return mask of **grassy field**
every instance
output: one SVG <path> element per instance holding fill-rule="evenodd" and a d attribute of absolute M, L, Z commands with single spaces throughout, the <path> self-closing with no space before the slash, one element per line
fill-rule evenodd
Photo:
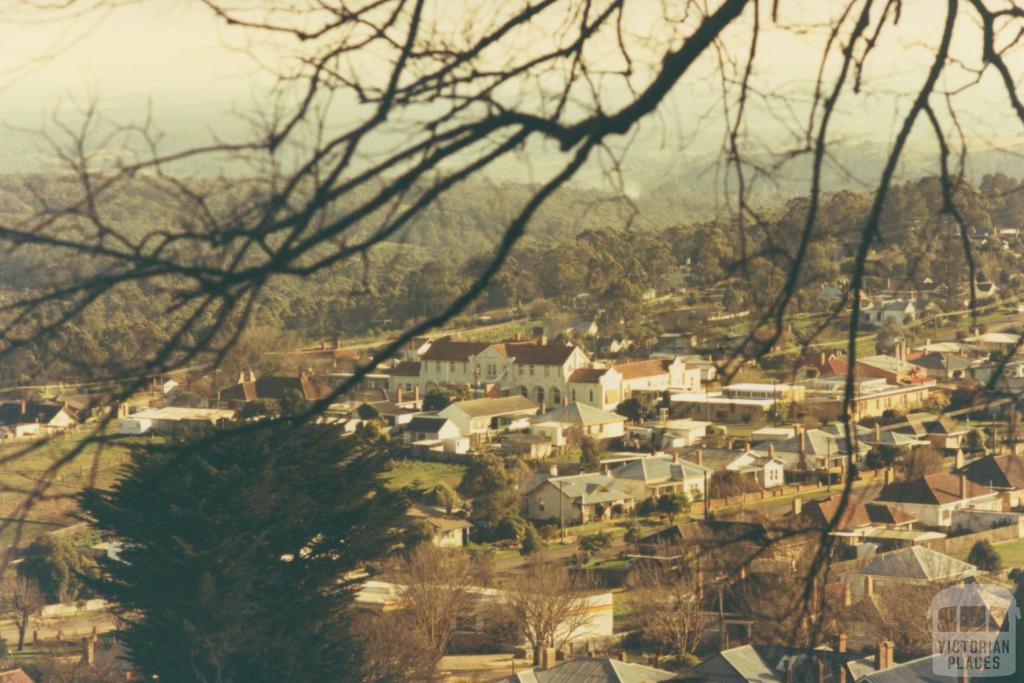
<path fill-rule="evenodd" d="M 1024 568 L 1024 539 L 1020 539 L 996 544 L 992 545 L 1001 557 L 1003 569 Z M 965 560 L 970 552 L 971 548 L 967 547 L 953 555 L 959 559 Z"/>
<path fill-rule="evenodd" d="M 431 462 L 407 460 L 398 463 L 396 467 L 385 475 L 389 486 L 396 490 L 407 488 L 417 482 L 421 489 L 429 489 L 443 482 L 453 488 L 457 487 L 466 471 L 466 467 L 460 464 Z"/>
<path fill-rule="evenodd" d="M 128 460 L 131 446 L 141 443 L 146 438 L 113 439 L 90 443 L 87 431 L 42 441 L 17 443 L 0 448 L 0 517 L 17 516 L 29 493 L 45 486 L 45 498 L 34 502 L 31 509 L 24 517 L 32 522 L 51 523 L 66 521 L 67 515 L 75 510 L 74 495 L 89 486 L 108 487 L 116 481 L 121 468 Z M 13 541 L 13 530 L 0 529 L 0 545 Z M 22 530 L 22 539 L 28 531 L 36 535 L 46 529 L 28 526 Z M 76 448 L 81 450 L 72 456 Z"/>

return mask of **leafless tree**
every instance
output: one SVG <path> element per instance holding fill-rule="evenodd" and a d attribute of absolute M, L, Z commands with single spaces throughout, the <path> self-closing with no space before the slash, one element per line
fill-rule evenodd
<path fill-rule="evenodd" d="M 1 597 L 4 610 L 13 621 L 18 630 L 18 640 L 17 651 L 23 651 L 25 638 L 31 619 L 37 615 L 45 603 L 42 593 L 35 581 L 19 576 L 4 578 Z"/>
<path fill-rule="evenodd" d="M 629 578 L 629 601 L 637 620 L 639 630 L 645 638 L 677 656 L 693 653 L 699 646 L 708 621 L 704 603 L 705 591 L 705 575 L 694 570 L 691 564 L 677 568 L 661 562 L 641 562 L 634 567 Z"/>
<path fill-rule="evenodd" d="M 570 641 L 576 638 L 592 624 L 594 616 L 587 608 L 586 598 L 591 587 L 585 579 L 570 574 L 566 567 L 557 564 L 537 561 L 530 564 L 523 574 L 517 575 L 504 586 L 504 611 L 511 622 L 519 625 L 526 640 L 533 650 L 534 663 L 539 665 L 542 649 L 547 648 L 562 649 Z"/>
<path fill-rule="evenodd" d="M 419 544 L 408 554 L 395 559 L 388 568 L 387 574 L 399 584 L 399 598 L 401 606 L 397 619 L 399 627 L 423 641 L 432 655 L 431 670 L 446 652 L 457 627 L 459 619 L 472 617 L 479 595 L 472 590 L 480 585 L 480 572 L 477 562 L 467 553 L 459 549 L 442 549 L 428 542 Z"/>
<path fill-rule="evenodd" d="M 430 680 L 435 673 L 437 660 L 435 652 L 426 640 L 408 629 L 401 612 L 361 612 L 354 617 L 351 628 L 364 653 L 362 672 L 365 680 L 381 683 L 401 683 L 405 681 Z"/>

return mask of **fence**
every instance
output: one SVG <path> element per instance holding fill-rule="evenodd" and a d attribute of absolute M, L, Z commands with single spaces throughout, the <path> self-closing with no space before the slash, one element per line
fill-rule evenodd
<path fill-rule="evenodd" d="M 828 487 L 813 482 L 813 484 L 789 484 L 769 489 L 721 498 L 713 498 L 708 500 L 708 509 L 712 511 L 737 505 L 754 503 L 806 493 L 813 494 L 828 493 Z M 859 473 L 858 481 L 872 481 L 885 478 L 885 470 L 866 470 Z M 842 485 L 832 486 L 832 492 L 837 493 L 842 490 Z"/>

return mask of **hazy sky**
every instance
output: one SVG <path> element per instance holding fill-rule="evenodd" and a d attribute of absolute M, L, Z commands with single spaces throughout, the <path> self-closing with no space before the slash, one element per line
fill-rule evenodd
<path fill-rule="evenodd" d="M 96 97 L 103 111 L 113 116 L 137 117 L 145 102 L 151 102 L 158 122 L 171 130 L 223 129 L 232 126 L 231 108 L 257 105 L 270 82 L 265 71 L 237 48 L 246 32 L 231 28 L 194 0 L 142 0 L 106 13 L 92 14 L 87 20 L 16 23 L 0 15 L 0 65 L 0 121 L 25 126 L 41 121 L 58 105 Z M 868 64 L 867 74 L 873 93 L 849 105 L 838 118 L 836 127 L 853 141 L 884 142 L 897 124 L 906 93 L 921 82 L 930 52 L 927 45 L 935 41 L 943 21 L 943 4 L 933 0 L 908 0 L 900 27 L 886 29 L 899 35 L 899 40 L 888 42 Z M 806 100 L 820 53 L 820 32 L 803 36 L 773 28 L 762 37 L 760 70 L 761 88 L 793 94 L 795 102 Z M 965 121 L 972 135 L 1016 136 L 1019 128 L 998 89 L 989 84 L 964 104 Z M 691 117 L 709 105 L 716 90 L 712 63 L 706 61 L 673 96 L 669 110 Z M 833 14 L 841 4 L 830 0 L 781 2 L 783 22 L 812 22 Z M 966 20 L 956 35 L 955 53 L 974 59 L 980 50 L 976 32 Z M 462 1 L 480 7 L 479 0 L 449 0 L 437 6 L 445 11 Z M 731 47 L 742 55 L 746 34 L 737 30 L 740 42 Z M 766 117 L 753 119 L 769 131 L 776 123 Z M 642 25 L 645 14 L 634 9 Z"/>

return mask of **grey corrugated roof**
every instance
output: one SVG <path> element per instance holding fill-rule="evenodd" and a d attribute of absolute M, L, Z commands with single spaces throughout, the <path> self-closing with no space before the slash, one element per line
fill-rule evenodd
<path fill-rule="evenodd" d="M 936 674 L 933 669 L 933 659 L 943 655 L 933 655 L 913 660 L 884 669 L 860 678 L 857 683 L 955 683 L 960 679 Z M 970 681 L 985 681 L 993 679 L 971 676 Z"/>
<path fill-rule="evenodd" d="M 547 480 L 561 490 L 565 495 L 573 499 L 578 498 L 585 504 L 611 502 L 631 497 L 627 492 L 619 488 L 616 481 L 613 477 L 597 473 L 552 478 Z"/>
<path fill-rule="evenodd" d="M 549 669 L 524 672 L 502 679 L 499 683 L 656 683 L 669 680 L 675 677 L 674 673 L 645 666 L 606 658 L 576 658 L 562 663 Z"/>
<path fill-rule="evenodd" d="M 485 398 L 462 401 L 451 404 L 472 417 L 496 416 L 513 413 L 526 412 L 537 409 L 537 405 L 530 399 L 523 396 L 518 395 L 498 398 Z"/>
<path fill-rule="evenodd" d="M 858 573 L 880 576 L 936 580 L 976 574 L 977 570 L 973 565 L 922 546 L 913 546 L 880 555 L 862 569 Z"/>
<path fill-rule="evenodd" d="M 545 421 L 554 421 L 567 424 L 595 425 L 617 423 L 624 423 L 626 418 L 618 414 L 607 412 L 586 404 L 575 402 L 568 405 L 560 407 L 545 414 L 537 419 Z"/>
<path fill-rule="evenodd" d="M 779 683 L 780 679 L 775 674 L 771 668 L 751 645 L 745 645 L 720 652 L 719 654 L 700 663 L 694 670 L 698 674 L 723 683 Z"/>
<path fill-rule="evenodd" d="M 672 480 L 681 481 L 686 477 L 703 477 L 705 469 L 693 463 L 681 459 L 677 462 L 672 461 L 671 456 L 648 456 L 632 461 L 612 470 L 612 476 L 618 479 L 630 479 L 644 481 L 653 481 Z"/>

